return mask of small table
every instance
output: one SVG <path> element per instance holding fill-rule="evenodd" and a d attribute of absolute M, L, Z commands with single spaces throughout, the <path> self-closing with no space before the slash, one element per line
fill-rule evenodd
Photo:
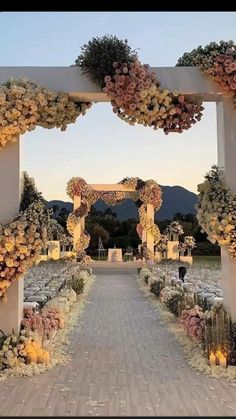
<path fill-rule="evenodd" d="M 106 260 L 114 262 L 119 262 L 123 261 L 122 253 L 122 249 L 120 248 L 111 248 L 113 249 L 108 249 L 108 259 Z"/>

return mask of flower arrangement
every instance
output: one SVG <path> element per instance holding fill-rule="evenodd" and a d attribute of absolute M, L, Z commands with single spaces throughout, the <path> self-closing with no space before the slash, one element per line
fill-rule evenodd
<path fill-rule="evenodd" d="M 141 241 L 142 239 L 142 237 L 144 229 L 143 227 L 139 222 L 136 227 L 136 231 L 140 239 Z"/>
<path fill-rule="evenodd" d="M 27 332 L 25 329 L 21 330 L 19 337 L 13 334 L 4 338 L 3 344 L 0 350 L 0 370 L 13 367 L 21 364 L 40 363 L 44 363 L 48 364 L 51 362 L 51 358 L 49 352 L 42 348 L 42 345 L 38 339 L 38 335 L 33 332 Z"/>
<path fill-rule="evenodd" d="M 81 235 L 79 240 L 76 244 L 76 250 L 79 254 L 85 250 L 89 245 L 90 239 L 90 234 L 84 231 Z"/>
<path fill-rule="evenodd" d="M 187 249 L 192 249 L 196 247 L 196 242 L 193 236 L 185 236 L 184 239 L 184 243 Z"/>
<path fill-rule="evenodd" d="M 198 341 L 202 341 L 204 338 L 204 334 L 205 322 L 203 318 L 203 313 L 202 308 L 196 305 L 194 308 L 187 308 L 183 310 L 182 309 L 181 318 L 181 322 L 188 335 L 192 338 L 197 340 Z"/>
<path fill-rule="evenodd" d="M 161 234 L 160 239 L 160 240 L 157 245 L 156 249 L 157 251 L 162 253 L 162 254 L 166 252 L 168 248 L 168 238 L 165 234 Z"/>
<path fill-rule="evenodd" d="M 14 281 L 22 276 L 36 261 L 41 252 L 43 246 L 46 245 L 47 239 L 47 225 L 49 224 L 50 216 L 48 212 L 45 212 L 45 207 L 43 202 L 39 200 L 32 203 L 26 210 L 19 213 L 11 222 L 4 226 L 0 224 L 0 297 L 3 297 L 7 289 Z"/>
<path fill-rule="evenodd" d="M 99 199 L 101 199 L 108 205 L 116 205 L 120 203 L 125 199 L 126 195 L 126 193 L 121 191 L 111 191 L 107 192 L 101 192 L 99 196 Z"/>
<path fill-rule="evenodd" d="M 54 332 L 59 329 L 64 327 L 64 319 L 62 315 L 56 310 L 47 308 L 39 312 L 32 308 L 24 307 L 23 314 L 23 318 L 21 322 L 21 327 L 29 331 L 35 331 L 42 340 L 42 342 L 49 339 L 53 336 Z"/>
<path fill-rule="evenodd" d="M 78 222 L 78 218 L 76 217 L 74 213 L 70 213 L 67 219 L 67 222 L 66 223 L 67 229 L 70 235 L 73 236 L 74 230 Z"/>
<path fill-rule="evenodd" d="M 165 233 L 169 239 L 171 239 L 173 235 L 174 240 L 178 240 L 179 235 L 182 235 L 184 233 L 182 225 L 177 221 L 172 221 L 169 226 L 165 229 Z"/>
<path fill-rule="evenodd" d="M 179 287 L 173 287 L 165 286 L 161 291 L 160 295 L 161 299 L 161 300 L 174 315 L 178 316 L 180 312 L 180 310 L 184 302 L 184 294 L 183 290 Z"/>
<path fill-rule="evenodd" d="M 87 192 L 89 188 L 86 181 L 83 178 L 79 177 L 73 177 L 68 181 L 66 191 L 69 197 L 73 200 L 74 198 L 74 196 L 82 196 L 82 194 Z"/>
<path fill-rule="evenodd" d="M 92 103 L 73 102 L 70 98 L 68 94 L 60 92 L 55 92 L 45 87 L 40 86 L 30 80 L 24 79 L 16 80 L 12 79 L 4 85 L 0 85 L 0 149 L 10 142 L 14 142 L 18 140 L 18 136 L 23 134 L 28 131 L 32 131 L 38 126 L 50 129 L 55 128 L 60 128 L 63 132 L 69 123 L 74 123 L 79 115 L 84 115 Z"/>
<path fill-rule="evenodd" d="M 200 67 L 203 72 L 210 75 L 214 80 L 221 88 L 225 92 L 234 97 L 234 101 L 236 101 L 236 47 L 233 41 L 226 42 L 221 40 L 219 44 L 212 42 L 204 47 L 200 46 L 189 53 L 185 53 L 178 61 L 177 66 L 195 66 Z"/>
<path fill-rule="evenodd" d="M 182 242 L 179 242 L 178 247 L 178 251 L 182 254 L 185 252 L 186 248 L 186 243 Z"/>
<path fill-rule="evenodd" d="M 49 240 L 58 240 L 60 241 L 62 245 L 66 246 L 70 244 L 71 244 L 72 240 L 71 237 L 65 234 L 65 230 L 64 229 L 55 219 L 51 218 L 49 221 L 47 228 L 48 241 Z"/>
<path fill-rule="evenodd" d="M 162 193 L 161 189 L 157 183 L 153 180 L 149 180 L 147 181 L 146 181 L 144 186 L 140 189 L 139 194 L 139 198 L 143 203 L 148 204 L 152 204 L 157 212 L 157 210 L 159 210 L 162 204 Z"/>
<path fill-rule="evenodd" d="M 193 249 L 195 246 L 196 248 L 196 243 L 194 237 L 192 236 L 185 236 L 184 239 L 184 243 L 187 249 L 188 248 Z"/>
<path fill-rule="evenodd" d="M 82 52 L 76 61 L 76 65 L 78 65 L 82 68 L 82 72 L 88 76 L 92 81 L 101 86 L 111 99 L 111 103 L 114 112 L 118 117 L 132 125 L 136 123 L 152 127 L 155 129 L 162 128 L 167 135 L 170 131 L 180 132 L 191 127 L 195 123 L 201 119 L 203 107 L 201 103 L 194 103 L 187 101 L 183 95 L 176 91 L 172 93 L 161 87 L 157 79 L 156 74 L 150 71 L 149 65 L 144 65 L 138 60 L 136 52 L 131 50 L 127 43 L 127 40 L 123 41 L 111 36 L 104 36 L 100 38 L 94 38 L 82 47 Z"/>
<path fill-rule="evenodd" d="M 156 245 L 160 240 L 161 236 L 160 231 L 158 227 L 151 218 L 148 217 L 146 213 L 146 209 L 144 203 L 139 209 L 139 219 L 140 221 L 136 228 L 138 232 L 144 231 L 144 230 L 149 232 L 153 235 L 154 241 L 154 245 Z"/>
<path fill-rule="evenodd" d="M 90 207 L 87 203 L 83 202 L 82 202 L 80 206 L 74 211 L 74 215 L 79 219 L 88 215 Z"/>
<path fill-rule="evenodd" d="M 205 176 L 206 179 L 204 183 L 198 186 L 199 195 L 198 196 L 198 202 L 196 206 L 197 212 L 197 219 L 202 228 L 202 230 L 206 232 L 209 240 L 213 243 L 217 243 L 221 246 L 225 246 L 229 252 L 230 256 L 235 259 L 236 257 L 236 197 L 229 188 L 224 185 L 220 178 L 220 173 L 217 166 L 212 166 L 212 170 Z"/>
<path fill-rule="evenodd" d="M 158 297 L 159 297 L 162 290 L 165 286 L 165 276 L 163 275 L 158 275 L 158 277 L 154 277 L 150 285 L 150 291 Z"/>

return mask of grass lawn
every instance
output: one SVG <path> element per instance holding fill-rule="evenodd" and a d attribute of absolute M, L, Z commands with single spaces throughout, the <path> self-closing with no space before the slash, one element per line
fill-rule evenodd
<path fill-rule="evenodd" d="M 196 264 L 203 265 L 220 265 L 221 263 L 221 257 L 219 256 L 214 256 L 211 255 L 207 256 L 193 256 L 193 261 L 194 265 L 198 265 Z"/>

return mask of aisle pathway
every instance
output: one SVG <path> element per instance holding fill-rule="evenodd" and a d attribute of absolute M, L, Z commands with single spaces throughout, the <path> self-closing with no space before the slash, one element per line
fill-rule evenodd
<path fill-rule="evenodd" d="M 24 378 L 16 378 L 0 383 L 0 416 L 11 416 L 160 416 L 169 415 L 180 416 L 231 416 L 236 415 L 236 386 L 225 381 L 209 378 L 191 369 L 183 357 L 183 353 L 174 338 L 160 322 L 154 308 L 138 287 L 136 279 L 137 268 L 132 265 L 126 264 L 108 266 L 101 263 L 94 271 L 98 275 L 90 292 L 86 308 L 81 317 L 80 325 L 73 330 L 70 349 L 73 353 L 71 362 L 65 366 L 59 366 L 42 375 Z"/>

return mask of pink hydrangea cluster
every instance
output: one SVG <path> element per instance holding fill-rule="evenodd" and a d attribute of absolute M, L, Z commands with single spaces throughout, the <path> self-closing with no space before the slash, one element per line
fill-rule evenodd
<path fill-rule="evenodd" d="M 155 210 L 157 210 L 161 207 L 162 203 L 162 191 L 158 184 L 154 181 L 150 180 L 151 181 L 146 181 L 145 186 L 140 190 L 139 195 L 139 199 L 145 203 L 147 204 L 151 204 L 154 206 Z"/>
<path fill-rule="evenodd" d="M 84 179 L 80 177 L 72 177 L 67 184 L 67 193 L 73 200 L 74 196 L 80 196 L 82 193 L 83 192 L 85 193 L 88 188 L 87 182 Z"/>
<path fill-rule="evenodd" d="M 235 54 L 234 50 L 230 51 L 229 49 L 227 54 L 222 54 L 214 57 L 213 66 L 204 71 L 207 73 L 220 85 L 223 90 L 228 92 L 232 92 L 236 91 L 236 61 L 234 58 L 234 54 Z"/>
<path fill-rule="evenodd" d="M 139 222 L 136 227 L 136 231 L 140 239 L 141 241 L 142 239 L 142 234 L 144 229 L 143 228 L 141 224 Z"/>
<path fill-rule="evenodd" d="M 140 63 L 140 61 L 136 60 L 128 64 L 124 63 L 120 65 L 114 61 L 113 65 L 115 72 L 114 76 L 104 76 L 105 86 L 103 90 L 110 96 L 114 112 L 123 120 L 132 125 L 136 123 L 152 127 L 155 129 L 162 128 L 167 135 L 171 131 L 178 132 L 183 132 L 183 130 L 189 129 L 192 125 L 201 119 L 203 107 L 200 103 L 195 103 L 187 102 L 184 96 L 176 91 L 171 93 L 166 89 L 161 88 L 156 78 L 156 73 L 150 71 L 149 65 Z"/>
<path fill-rule="evenodd" d="M 120 203 L 124 200 L 126 196 L 125 192 L 119 191 L 113 191 L 103 192 L 103 190 L 100 194 L 99 198 L 103 200 L 107 205 L 115 205 Z"/>
<path fill-rule="evenodd" d="M 186 309 L 182 310 L 181 317 L 181 324 L 182 322 L 184 328 L 189 336 L 199 341 L 203 340 L 204 334 L 204 327 L 203 312 L 201 308 L 202 307 L 196 306 L 194 308 Z"/>

